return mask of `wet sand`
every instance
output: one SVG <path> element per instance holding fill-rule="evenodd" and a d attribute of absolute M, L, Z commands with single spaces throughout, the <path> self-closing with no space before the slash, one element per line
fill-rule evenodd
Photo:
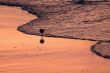
<path fill-rule="evenodd" d="M 8 6 L 0 6 L 0 28 L 15 28 L 16 26 L 16 29 L 19 25 L 24 24 L 25 24 L 33 19 L 37 18 L 37 17 L 31 14 L 29 15 L 27 11 L 20 10 L 22 9 L 19 7 L 9 7 L 8 9 Z M 9 18 L 10 18 L 10 19 L 9 20 Z M 21 21 L 22 21 L 22 22 L 21 23 Z"/>
<path fill-rule="evenodd" d="M 33 0 L 29 0 L 31 1 L 25 0 L 0 0 L 0 4 L 3 5 L 14 6 L 18 6 L 22 8 L 24 10 L 28 11 L 28 12 L 33 14 L 37 16 L 38 16 L 38 18 L 27 23 L 19 26 L 17 30 L 18 30 L 24 33 L 34 35 L 40 35 L 39 30 L 41 28 L 45 29 L 45 36 L 52 37 L 58 37 L 63 38 L 76 39 L 85 40 L 96 41 L 104 43 L 106 43 L 106 49 L 102 50 L 105 51 L 105 52 L 110 50 L 109 49 L 108 47 L 110 42 L 110 24 L 109 26 L 110 20 L 110 1 L 108 0 L 104 1 L 100 0 L 87 0 L 85 4 L 86 5 L 75 4 L 77 3 L 72 2 L 72 0 L 37 0 L 39 1 Z M 97 55 L 105 58 L 105 57 L 101 55 L 104 53 L 97 51 L 98 50 L 92 48 L 91 51 L 97 54 Z M 110 57 L 110 55 L 106 55 L 109 57 Z M 107 56 L 106 58 L 108 59 Z M 98 48 L 100 48 L 99 46 Z M 94 52 L 95 51 L 97 52 Z"/>
<path fill-rule="evenodd" d="M 45 42 L 44 44 L 40 44 L 40 42 L 39 42 L 41 38 L 42 37 L 38 36 L 27 35 L 17 31 L 17 26 L 20 25 L 24 24 L 35 18 L 37 18 L 36 17 L 24 11 L 20 10 L 20 8 L 3 6 L 0 6 L 0 12 L 1 10 L 0 17 L 0 58 L 0 73 L 74 73 L 72 72 L 79 73 L 110 73 L 110 61 L 106 59 L 96 56 L 95 54 L 90 51 L 91 46 L 95 44 L 96 42 L 84 40 L 67 39 L 59 38 L 52 38 L 44 37 Z M 10 12 L 16 9 L 16 13 L 12 14 Z M 6 15 L 4 14 L 5 12 L 6 14 Z M 21 16 L 22 14 L 22 18 Z M 26 18 L 28 19 L 25 19 Z M 1 20 L 2 19 L 4 20 Z"/>

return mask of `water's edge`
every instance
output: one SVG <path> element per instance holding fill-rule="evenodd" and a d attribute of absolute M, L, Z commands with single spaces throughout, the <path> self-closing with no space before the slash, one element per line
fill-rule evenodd
<path fill-rule="evenodd" d="M 42 13 L 38 13 L 40 12 L 39 10 L 37 14 L 37 12 L 34 12 L 31 10 L 32 9 L 27 6 L 29 5 L 24 5 L 17 3 L 7 3 L 9 2 L 5 3 L 7 2 L 3 3 L 5 2 L 0 2 L 0 5 L 13 6 L 21 7 L 22 10 L 25 10 L 30 13 L 36 15 L 39 19 L 43 13 L 41 12 Z M 83 40 L 96 41 L 97 43 L 91 46 L 91 51 L 97 55 L 104 58 L 109 59 L 110 59 L 110 56 L 102 56 L 101 53 L 98 52 L 94 50 L 94 46 L 95 48 L 96 44 L 100 44 L 102 42 L 110 42 L 110 41 L 96 40 L 91 39 L 87 39 L 75 38 L 68 37 L 68 40 L 69 39 L 76 39 Z M 65 37 L 51 35 L 44 35 L 48 37 L 62 38 L 67 38 L 67 37 L 63 36 Z M 18 28 L 19 30 L 19 25 L 17 30 L 19 31 Z M 31 34 L 32 35 L 37 35 L 35 34 Z M 23 32 L 25 31 L 21 31 L 21 32 L 25 33 Z M 26 33 L 27 34 L 29 34 L 29 33 L 24 32 Z M 31 22 L 31 21 L 30 20 L 30 22 Z M 27 24 L 28 24 L 28 23 L 27 22 Z M 38 34 L 38 36 L 39 36 L 39 35 Z"/>

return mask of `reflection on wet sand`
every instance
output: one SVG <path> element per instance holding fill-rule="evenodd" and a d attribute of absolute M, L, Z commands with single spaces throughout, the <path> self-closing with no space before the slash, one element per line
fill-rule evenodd
<path fill-rule="evenodd" d="M 45 41 L 41 36 L 40 43 L 43 44 L 45 43 Z"/>
<path fill-rule="evenodd" d="M 51 38 L 36 36 L 24 34 L 20 32 L 19 33 L 16 29 L 17 26 L 25 23 L 35 18 L 35 16 L 33 16 L 20 10 L 20 8 L 12 7 L 8 7 L 2 6 L 0 8 L 1 13 L 0 14 L 0 54 L 0 73 L 74 73 L 110 73 L 110 61 L 106 59 L 104 59 L 93 54 L 90 50 L 91 45 L 95 44 L 96 42 L 89 41 L 85 40 L 80 40 L 57 38 Z M 40 38 L 41 39 L 44 39 L 46 42 L 43 44 L 39 43 Z M 16 9 L 16 13 L 11 14 L 10 11 L 11 11 L 14 9 L 12 8 Z M 17 17 L 23 14 L 25 18 L 21 19 Z M 7 21 L 4 19 L 5 17 L 8 19 Z M 26 21 L 25 19 L 26 17 L 27 19 Z M 5 15 L 6 13 L 8 15 Z M 4 12 L 5 14 L 3 14 Z M 3 20 L 1 20 L 2 18 Z M 25 22 L 23 21 L 25 20 Z M 13 15 L 15 16 L 12 16 Z"/>

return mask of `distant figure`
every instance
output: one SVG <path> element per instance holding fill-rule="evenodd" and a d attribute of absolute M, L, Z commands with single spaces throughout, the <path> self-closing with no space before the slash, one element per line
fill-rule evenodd
<path fill-rule="evenodd" d="M 44 39 L 41 39 L 40 42 L 42 44 L 45 42 Z"/>
<path fill-rule="evenodd" d="M 74 2 L 78 4 L 85 4 L 85 0 L 71 0 Z"/>
<path fill-rule="evenodd" d="M 43 34 L 44 33 L 44 29 L 40 29 L 39 32 Z"/>
<path fill-rule="evenodd" d="M 40 43 L 43 44 L 45 42 L 43 38 L 44 29 L 40 29 L 39 31 L 41 34 L 41 38 Z"/>

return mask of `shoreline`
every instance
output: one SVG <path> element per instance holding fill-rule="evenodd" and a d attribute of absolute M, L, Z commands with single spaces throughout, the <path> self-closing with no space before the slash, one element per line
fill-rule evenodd
<path fill-rule="evenodd" d="M 110 59 L 110 56 L 108 54 L 102 53 L 103 51 L 103 48 L 99 48 L 101 49 L 102 49 L 102 51 L 102 52 L 98 50 L 98 48 L 95 48 L 102 43 L 105 43 L 103 42 L 99 42 L 95 44 L 96 45 L 91 46 L 91 51 L 97 55 L 106 59 Z M 106 46 L 107 46 L 107 45 L 106 44 Z M 105 49 L 105 51 L 106 51 L 106 50 Z"/>
<path fill-rule="evenodd" d="M 30 13 L 36 15 L 38 18 L 37 20 L 35 19 L 35 21 L 39 22 L 38 21 L 44 20 L 45 21 L 46 18 L 45 18 L 45 16 L 47 16 L 47 15 L 45 15 L 46 12 L 39 11 L 36 13 L 36 12 L 32 11 L 32 9 L 33 7 L 31 7 L 32 6 L 27 4 L 27 5 L 22 5 L 23 4 L 15 3 L 13 2 L 13 3 L 3 3 L 0 1 L 0 5 L 6 5 L 6 6 L 17 6 L 17 7 L 21 7 L 22 10 L 25 10 Z M 94 40 L 94 39 L 87 39 L 87 38 L 76 38 L 76 37 L 72 37 L 71 35 L 70 37 L 66 37 L 61 35 L 58 35 L 56 36 L 56 35 L 52 35 L 52 34 L 46 33 L 46 35 L 44 35 L 49 37 L 56 37 L 56 38 L 68 38 L 68 39 L 90 40 L 90 41 L 97 41 L 98 43 L 95 44 L 95 45 L 91 46 L 91 51 L 97 55 L 107 59 L 110 59 L 110 55 L 102 56 L 102 54 L 100 52 L 98 52 L 95 50 L 95 47 L 97 46 L 97 44 L 99 44 L 105 42 L 105 43 L 109 43 L 110 42 L 110 40 L 97 40 L 96 39 Z M 34 30 L 29 27 L 34 24 L 33 23 L 36 24 L 33 22 L 34 20 L 30 21 L 29 23 L 25 24 L 23 26 L 18 26 L 18 29 L 17 30 L 25 33 L 24 33 L 29 34 L 31 33 L 31 35 L 36 35 L 35 33 L 31 33 L 31 32 L 33 32 L 33 31 L 30 32 L 29 30 L 27 30 L 29 28 L 30 30 Z M 54 15 L 58 15 L 62 13 L 59 13 Z M 37 32 L 37 35 L 41 35 Z M 43 15 L 44 15 L 44 18 Z M 32 23 L 32 24 L 29 24 Z M 44 27 L 46 29 L 46 28 Z M 24 29 L 26 29 L 24 30 Z M 38 8 L 39 9 L 39 8 Z M 45 9 L 44 9 L 45 10 Z M 39 27 L 38 27 L 39 28 Z M 27 31 L 26 30 L 27 30 Z M 29 32 L 28 32 L 29 31 Z"/>

